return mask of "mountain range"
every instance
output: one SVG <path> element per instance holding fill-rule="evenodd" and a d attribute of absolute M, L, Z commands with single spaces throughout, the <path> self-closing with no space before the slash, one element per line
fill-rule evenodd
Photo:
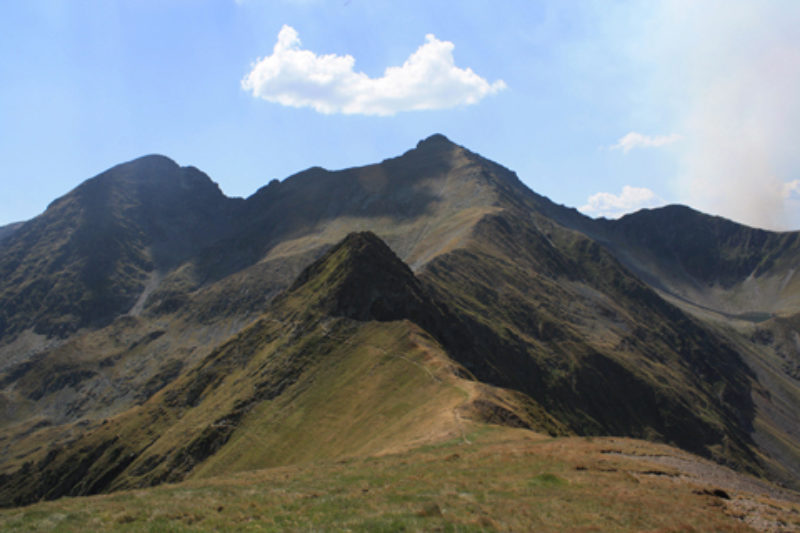
<path fill-rule="evenodd" d="M 777 233 L 751 228 L 681 206 L 644 210 L 614 220 L 592 219 L 533 192 L 509 170 L 436 134 L 402 155 L 371 166 L 335 171 L 314 167 L 263 187 L 246 199 L 226 197 L 204 172 L 155 154 L 118 165 L 82 183 L 33 220 L 0 228 L 0 502 L 11 507 L 48 499 L 132 489 L 285 465 L 398 452 L 459 435 L 474 424 L 520 428 L 551 436 L 620 436 L 672 445 L 747 474 L 800 490 L 800 232 Z"/>

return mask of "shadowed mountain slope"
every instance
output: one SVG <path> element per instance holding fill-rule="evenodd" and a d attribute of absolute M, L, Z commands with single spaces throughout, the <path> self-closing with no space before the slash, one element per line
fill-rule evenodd
<path fill-rule="evenodd" d="M 722 218 L 709 216 L 683 206 L 669 206 L 660 209 L 643 210 L 616 221 L 599 221 L 601 239 L 650 284 L 689 302 L 733 315 L 767 316 L 771 314 L 800 311 L 800 276 L 795 273 L 800 261 L 800 232 L 779 233 L 746 227 Z"/>
<path fill-rule="evenodd" d="M 169 159 L 159 156 L 149 156 L 113 168 L 89 180 L 68 194 L 54 201 L 43 214 L 24 224 L 6 238 L 0 258 L 0 338 L 31 328 L 42 335 L 63 337 L 81 328 L 107 325 L 117 316 L 130 310 L 144 289 L 148 277 L 153 271 L 175 266 L 225 227 L 225 207 L 229 201 L 206 175 L 193 168 L 181 168 Z"/>
<path fill-rule="evenodd" d="M 703 214 L 684 206 L 674 206 L 640 211 L 617 220 L 593 220 L 539 198 L 539 208 L 551 218 L 592 238 L 605 247 L 630 270 L 656 290 L 662 296 L 714 332 L 714 336 L 737 351 L 754 376 L 752 395 L 756 415 L 752 423 L 752 437 L 760 449 L 773 459 L 769 468 L 774 475 L 788 483 L 795 483 L 800 477 L 800 384 L 796 370 L 800 357 L 800 331 L 794 318 L 800 308 L 800 279 L 796 271 L 800 261 L 800 232 L 773 232 L 747 227 L 722 218 Z"/>
<path fill-rule="evenodd" d="M 556 204 L 528 189 L 521 195 L 529 209 L 550 221 L 584 234 L 608 248 L 624 265 L 652 287 L 686 303 L 732 317 L 740 316 L 747 320 L 763 320 L 772 315 L 791 314 L 800 310 L 800 278 L 795 272 L 800 261 L 800 232 L 774 232 L 750 227 L 716 216 L 704 214 L 682 205 L 673 205 L 652 209 L 644 209 L 615 220 L 589 218 L 576 210 Z"/>
<path fill-rule="evenodd" d="M 486 218 L 478 227 L 472 241 L 463 249 L 440 257 L 427 266 L 422 276 L 442 302 L 491 331 L 495 340 L 481 355 L 480 366 L 461 361 L 481 380 L 522 391 L 541 403 L 550 413 L 580 434 L 619 434 L 662 440 L 720 460 L 753 466 L 756 462 L 749 434 L 754 414 L 751 392 L 752 374 L 735 350 L 640 282 L 600 246 L 578 234 L 553 228 L 548 240 L 529 222 L 506 213 Z"/>

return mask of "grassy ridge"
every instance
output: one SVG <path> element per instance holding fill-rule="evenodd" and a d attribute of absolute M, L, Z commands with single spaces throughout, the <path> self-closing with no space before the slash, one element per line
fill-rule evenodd
<path fill-rule="evenodd" d="M 0 478 L 0 498 L 7 505 L 71 495 L 82 495 L 179 481 L 190 475 L 198 476 L 360 453 L 372 453 L 401 448 L 460 430 L 461 415 L 514 420 L 518 426 L 552 428 L 559 425 L 531 400 L 498 392 L 472 382 L 468 373 L 450 360 L 434 337 L 402 317 L 435 315 L 435 305 L 429 301 L 411 272 L 374 234 L 354 234 L 307 269 L 292 289 L 276 300 L 273 308 L 145 402 L 85 431 L 73 441 L 31 451 L 19 469 Z"/>

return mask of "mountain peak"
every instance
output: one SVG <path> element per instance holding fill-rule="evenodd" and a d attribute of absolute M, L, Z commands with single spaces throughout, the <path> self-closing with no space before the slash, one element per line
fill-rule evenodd
<path fill-rule="evenodd" d="M 457 146 L 445 136 L 439 133 L 436 133 L 418 142 L 416 146 L 417 149 L 432 149 L 451 148 Z"/>
<path fill-rule="evenodd" d="M 155 198 L 157 203 L 194 202 L 198 197 L 205 201 L 223 202 L 225 198 L 218 185 L 203 172 L 192 166 L 183 167 L 168 157 L 162 155 L 155 154 L 143 156 L 110 168 L 81 184 L 73 192 L 90 196 L 107 196 L 109 187 L 116 189 L 130 200 L 150 204 L 149 198 Z"/>
<path fill-rule="evenodd" d="M 181 167 L 173 160 L 166 156 L 158 154 L 148 154 L 116 165 L 99 174 L 94 178 L 117 179 L 122 176 L 134 179 L 140 179 L 155 175 L 161 175 L 167 173 L 173 173 Z"/>
<path fill-rule="evenodd" d="M 300 275 L 290 289 L 293 294 L 306 293 L 318 302 L 318 307 L 331 314 L 361 320 L 374 320 L 385 321 L 413 317 L 426 299 L 422 289 L 409 267 L 398 258 L 388 245 L 371 231 L 350 233 L 318 260 L 306 268 Z"/>
<path fill-rule="evenodd" d="M 379 237 L 371 231 L 365 231 L 361 232 L 350 232 L 336 247 L 348 247 L 356 250 L 360 253 L 376 253 L 382 255 L 390 254 L 400 261 L 394 254 L 389 246 Z"/>
<path fill-rule="evenodd" d="M 176 162 L 169 157 L 162 154 L 148 154 L 135 158 L 127 163 L 129 164 L 133 163 L 138 164 L 153 164 L 173 166 L 178 166 Z"/>

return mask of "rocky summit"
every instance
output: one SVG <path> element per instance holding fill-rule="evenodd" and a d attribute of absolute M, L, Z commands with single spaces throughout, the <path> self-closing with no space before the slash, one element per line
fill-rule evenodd
<path fill-rule="evenodd" d="M 592 219 L 530 191 L 511 171 L 436 134 L 400 156 L 372 165 L 338 171 L 313 168 L 268 184 L 246 199 L 226 197 L 206 174 L 161 156 L 148 156 L 110 168 L 57 199 L 38 218 L 0 228 L 0 505 L 11 508 L 64 497 L 136 490 L 147 501 L 156 485 L 178 482 L 165 497 L 180 500 L 180 490 L 215 491 L 223 485 L 240 492 L 216 495 L 218 518 L 241 505 L 246 491 L 277 487 L 304 496 L 293 502 L 257 500 L 261 514 L 280 517 L 281 505 L 295 505 L 297 521 L 283 523 L 289 529 L 381 526 L 391 517 L 408 529 L 430 529 L 450 525 L 504 530 L 545 526 L 532 516 L 486 512 L 542 494 L 562 501 L 576 520 L 621 530 L 664 527 L 676 507 L 710 528 L 798 528 L 800 470 L 800 233 L 760 231 L 678 205 L 640 211 L 617 220 Z M 579 500 L 604 507 L 603 490 L 652 506 L 652 517 L 613 522 L 571 502 Z M 339 466 L 352 463 L 360 502 L 371 502 L 367 514 L 334 515 L 311 504 L 337 493 L 354 505 Z M 111 500 L 91 500 L 99 529 L 133 522 L 154 527 L 152 513 L 118 516 L 104 506 Z M 200 528 L 226 527 L 209 513 L 215 506 L 188 509 L 176 519 Z M 486 476 L 493 471 L 493 490 L 510 495 L 485 506 L 475 492 Z M 394 481 L 397 492 L 375 492 L 365 461 Z M 0 513 L 4 528 L 26 523 L 19 510 Z M 424 479 L 426 463 L 438 475 L 415 489 L 400 480 Z M 455 487 L 452 501 L 441 479 Z M 434 490 L 441 500 L 422 502 Z M 75 529 L 93 526 L 76 518 Z M 301 489 L 289 476 L 306 479 Z"/>

